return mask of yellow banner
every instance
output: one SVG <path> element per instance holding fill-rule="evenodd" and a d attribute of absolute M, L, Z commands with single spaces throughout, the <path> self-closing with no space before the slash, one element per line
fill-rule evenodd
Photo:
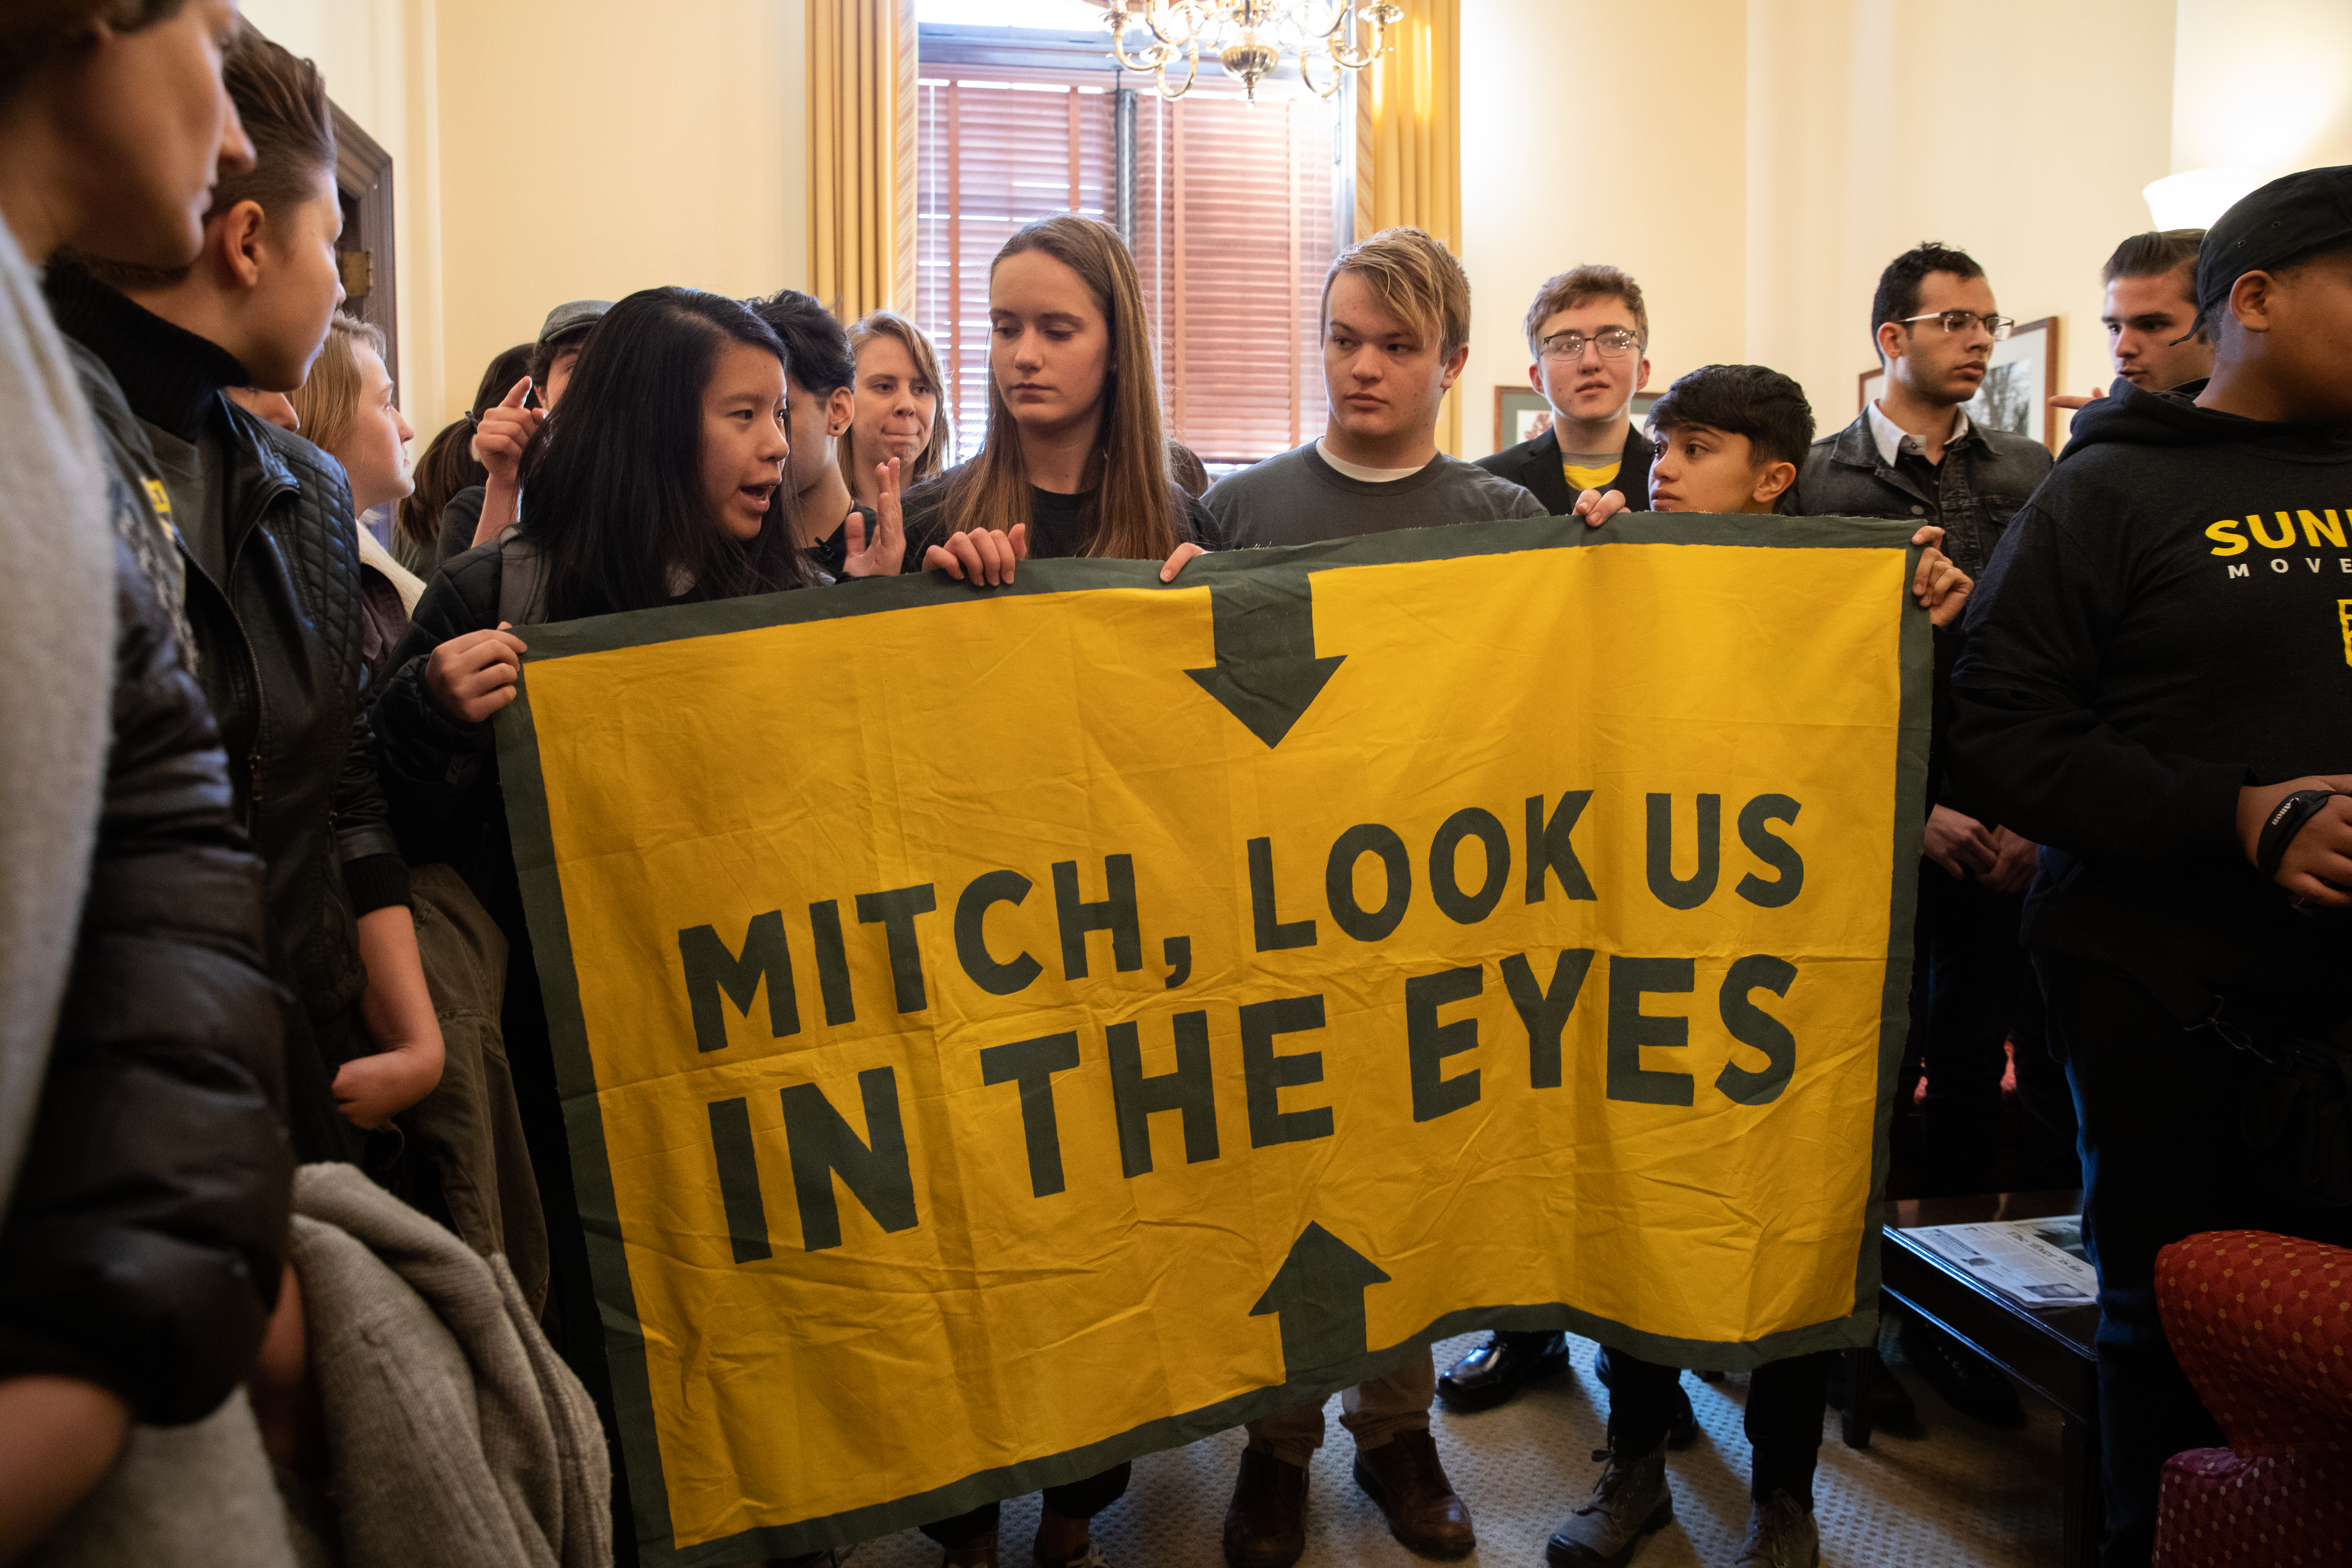
<path fill-rule="evenodd" d="M 866 1537 L 1098 1470 L 1356 1381 L 1413 1344 L 1477 1326 L 1564 1327 L 1676 1365 L 1728 1368 L 1869 1339 L 1887 1090 L 1903 1027 L 1927 726 L 1928 628 L 1907 599 L 1907 527 L 1843 520 L 1658 518 L 1467 525 L 1202 558 L 1165 587 L 1145 563 L 1034 563 L 993 594 L 920 578 L 666 610 L 533 631 L 522 699 L 499 721 L 502 773 L 558 1056 L 646 1560 L 720 1564 Z"/>

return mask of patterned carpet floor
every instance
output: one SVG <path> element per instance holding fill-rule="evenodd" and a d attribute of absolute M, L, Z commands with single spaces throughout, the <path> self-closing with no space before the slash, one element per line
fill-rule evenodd
<path fill-rule="evenodd" d="M 2026 1429 L 1998 1432 L 1952 1410 L 1907 1367 L 1895 1368 L 1918 1405 L 1919 1424 L 1909 1435 L 1880 1431 L 1865 1451 L 1845 1448 L 1830 1416 L 1815 1489 L 1825 1564 L 1847 1568 L 2037 1568 L 2062 1557 L 2061 1436 L 2057 1414 L 2028 1394 Z M 1575 1340 L 1576 1375 L 1533 1386 L 1503 1408 L 1465 1416 L 1434 1411 L 1432 1426 L 1446 1469 L 1475 1516 L 1480 1548 L 1465 1562 L 1486 1568 L 1541 1568 L 1547 1536 L 1588 1491 L 1599 1470 L 1589 1457 L 1604 1440 L 1606 1394 L 1589 1375 L 1593 1346 Z M 1112 1568 L 1223 1568 L 1218 1535 L 1244 1437 L 1239 1431 L 1138 1460 L 1129 1494 L 1097 1521 L 1096 1537 Z M 1706 1384 L 1685 1376 L 1704 1434 L 1693 1448 L 1669 1457 L 1677 1521 L 1643 1544 L 1629 1568 L 1728 1568 L 1746 1528 L 1748 1455 L 1741 1429 L 1744 1376 Z M 1402 1568 L 1422 1562 L 1389 1537 L 1379 1510 L 1351 1482 L 1349 1439 L 1339 1424 L 1336 1395 L 1310 1479 L 1307 1549 L 1300 1568 Z M 940 1549 L 911 1531 L 862 1546 L 846 1559 L 848 1568 L 937 1568 Z M 1038 1506 L 1034 1496 L 1005 1505 L 1002 1540 L 1006 1568 L 1027 1568 Z M 1484 1337 L 1475 1334 L 1436 1346 L 1441 1370 Z"/>

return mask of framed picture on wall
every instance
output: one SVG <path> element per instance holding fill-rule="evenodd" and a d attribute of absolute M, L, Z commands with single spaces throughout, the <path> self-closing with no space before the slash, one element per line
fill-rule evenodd
<path fill-rule="evenodd" d="M 1547 398 L 1525 386 L 1498 385 L 1496 389 L 1495 450 L 1499 451 L 1537 437 L 1550 426 L 1552 416 Z"/>
<path fill-rule="evenodd" d="M 1499 451 L 1535 437 L 1549 427 L 1553 418 L 1546 397 L 1527 388 L 1505 385 L 1496 388 L 1496 450 Z M 1661 391 L 1643 391 L 1633 396 L 1630 412 L 1633 426 L 1638 429 L 1662 395 Z"/>
<path fill-rule="evenodd" d="M 2056 448 L 2056 411 L 2048 407 L 2046 398 L 2057 384 L 2059 374 L 2058 317 L 2050 316 L 2017 325 L 2008 339 L 1994 343 L 1987 374 L 1976 395 L 1964 406 L 1970 420 L 1981 426 L 2027 437 Z"/>
<path fill-rule="evenodd" d="M 1971 421 L 1986 427 L 2026 436 L 2057 449 L 2057 412 L 2047 405 L 2047 398 L 2059 378 L 2059 317 L 2050 316 L 2017 325 L 2008 339 L 1994 342 L 1986 377 L 1976 395 L 1964 407 Z M 1857 413 L 1884 392 L 1885 372 L 1882 366 L 1859 374 Z"/>

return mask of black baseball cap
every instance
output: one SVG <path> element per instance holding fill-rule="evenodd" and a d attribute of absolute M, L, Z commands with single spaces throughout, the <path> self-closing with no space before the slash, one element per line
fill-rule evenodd
<path fill-rule="evenodd" d="M 2352 164 L 2301 171 L 2273 180 L 2236 202 L 2208 231 L 2199 261 L 2196 289 L 2201 321 L 2226 301 L 2237 279 L 2251 271 L 2272 269 L 2335 243 L 2352 244 Z"/>

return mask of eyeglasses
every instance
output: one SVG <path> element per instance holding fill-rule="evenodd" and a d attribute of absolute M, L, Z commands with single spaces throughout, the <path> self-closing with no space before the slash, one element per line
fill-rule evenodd
<path fill-rule="evenodd" d="M 1612 329 L 1589 337 L 1580 332 L 1563 332 L 1541 341 L 1540 351 L 1543 358 L 1570 363 L 1580 359 L 1589 343 L 1605 359 L 1622 359 L 1640 347 L 1641 340 L 1633 331 L 1624 329 Z"/>
<path fill-rule="evenodd" d="M 1909 325 L 1921 321 L 1937 321 L 1948 333 L 1963 333 L 1980 323 L 1994 341 L 2007 340 L 2016 323 L 2015 319 L 1996 314 L 1983 314 L 1965 310 L 1953 310 L 1901 319 L 1898 324 Z"/>

